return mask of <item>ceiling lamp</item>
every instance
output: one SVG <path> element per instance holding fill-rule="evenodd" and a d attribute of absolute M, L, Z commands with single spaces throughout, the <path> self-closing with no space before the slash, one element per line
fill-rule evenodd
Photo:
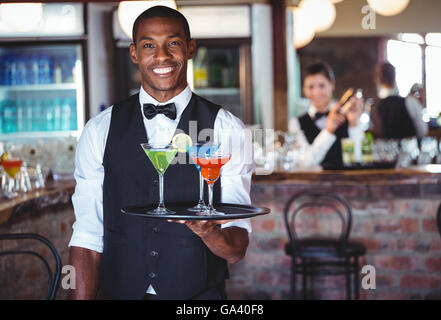
<path fill-rule="evenodd" d="M 118 10 L 118 17 L 119 23 L 122 29 L 126 35 L 130 38 L 132 38 L 132 31 L 133 25 L 137 17 L 144 11 L 151 7 L 159 5 L 170 7 L 177 10 L 176 2 L 174 0 L 168 1 L 169 0 L 157 1 L 152 1 L 123 1 L 119 3 Z"/>
<path fill-rule="evenodd" d="M 334 4 L 327 0 L 303 0 L 300 4 L 300 8 L 306 11 L 308 16 L 315 26 L 315 32 L 322 32 L 330 28 L 333 24 L 335 20 L 336 16 L 336 10 Z"/>
<path fill-rule="evenodd" d="M 6 24 L 12 29 L 17 32 L 26 32 L 34 30 L 38 27 L 43 15 L 43 7 L 42 3 L 2 3 L 0 6 L 0 16 L 2 21 Z"/>
<path fill-rule="evenodd" d="M 311 42 L 315 35 L 315 26 L 312 21 L 307 11 L 301 8 L 293 8 L 293 29 L 294 27 L 293 35 L 294 39 L 293 39 L 296 49 L 303 47 L 307 45 Z"/>
<path fill-rule="evenodd" d="M 391 16 L 396 15 L 400 13 L 406 9 L 410 1 L 411 0 L 386 0 L 388 1 L 380 0 L 367 0 L 368 3 L 370 7 L 374 9 L 377 13 L 386 16 Z"/>

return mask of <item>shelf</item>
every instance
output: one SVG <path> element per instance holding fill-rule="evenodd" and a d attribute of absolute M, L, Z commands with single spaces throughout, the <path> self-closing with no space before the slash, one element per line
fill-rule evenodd
<path fill-rule="evenodd" d="M 39 131 L 27 132 L 5 133 L 1 133 L 1 137 L 0 140 L 4 140 L 3 141 L 7 140 L 26 139 L 30 139 L 53 138 L 59 138 L 74 137 L 78 137 L 80 134 L 80 132 L 75 130 L 71 131 L 69 130 L 65 130 L 67 131 Z"/>
<path fill-rule="evenodd" d="M 77 88 L 77 84 L 75 83 L 59 83 L 55 84 L 48 84 L 26 85 L 18 85 L 4 86 L 0 86 L 0 92 L 3 91 L 41 91 L 48 90 L 46 91 L 63 90 L 76 90 Z"/>
<path fill-rule="evenodd" d="M 237 87 L 233 87 L 231 88 L 195 88 L 194 91 L 196 94 L 203 95 L 211 96 L 214 95 L 239 95 L 241 90 Z"/>

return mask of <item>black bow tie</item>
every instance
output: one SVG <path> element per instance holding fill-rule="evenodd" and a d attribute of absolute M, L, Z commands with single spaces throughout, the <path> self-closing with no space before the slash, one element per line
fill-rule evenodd
<path fill-rule="evenodd" d="M 322 113 L 320 112 L 316 112 L 314 117 L 314 121 L 316 121 L 321 118 L 325 116 L 328 116 L 329 112 Z"/>
<path fill-rule="evenodd" d="M 148 104 L 143 104 L 143 112 L 147 119 L 149 119 L 149 120 L 153 118 L 158 114 L 163 114 L 169 118 L 175 121 L 177 114 L 176 108 L 174 103 L 170 103 L 165 105 L 157 106 L 153 104 L 147 103 Z"/>

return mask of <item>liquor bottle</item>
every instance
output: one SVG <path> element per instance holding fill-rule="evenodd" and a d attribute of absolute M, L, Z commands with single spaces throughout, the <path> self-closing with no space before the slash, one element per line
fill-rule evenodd
<path fill-rule="evenodd" d="M 54 113 L 53 106 L 50 100 L 44 100 L 43 106 L 44 104 L 45 123 L 45 131 L 54 131 Z"/>
<path fill-rule="evenodd" d="M 201 88 L 208 87 L 209 83 L 208 78 L 208 59 L 207 48 L 205 47 L 200 47 L 198 50 L 196 58 L 194 62 L 194 84 L 196 88 Z"/>
<path fill-rule="evenodd" d="M 70 99 L 71 114 L 70 129 L 71 130 L 77 130 L 77 119 L 76 104 L 76 100 L 74 99 Z"/>
<path fill-rule="evenodd" d="M 50 61 L 48 56 L 44 54 L 40 56 L 39 63 L 39 83 L 42 84 L 48 84 L 52 82 L 51 79 Z"/>
<path fill-rule="evenodd" d="M 71 124 L 71 112 L 70 99 L 66 98 L 64 99 L 63 99 L 61 107 L 61 130 L 70 130 Z"/>
<path fill-rule="evenodd" d="M 19 99 L 16 100 L 17 120 L 17 131 L 19 132 L 23 132 L 27 130 L 25 130 L 26 122 L 26 118 L 25 120 L 26 115 L 25 108 L 23 101 Z"/>
<path fill-rule="evenodd" d="M 367 132 L 362 142 L 362 163 L 364 164 L 368 164 L 373 163 L 373 137 L 371 133 Z"/>
<path fill-rule="evenodd" d="M 35 101 L 34 99 L 33 113 L 32 117 L 33 121 L 33 123 L 32 127 L 33 131 L 44 131 L 45 129 L 44 116 L 45 118 L 42 102 L 40 99 L 36 99 Z"/>
<path fill-rule="evenodd" d="M 27 75 L 26 62 L 25 58 L 23 54 L 20 54 L 17 58 L 17 84 L 22 85 L 28 84 L 27 83 Z"/>
<path fill-rule="evenodd" d="M 61 102 L 59 98 L 55 98 L 53 101 L 54 122 L 54 126 L 53 130 L 56 131 L 60 131 L 61 129 L 61 117 L 62 111 Z"/>
<path fill-rule="evenodd" d="M 13 133 L 17 131 L 17 110 L 15 104 L 13 100 L 6 100 L 3 106 L 3 132 L 6 133 Z"/>
<path fill-rule="evenodd" d="M 30 99 L 26 99 L 24 102 L 25 116 L 26 122 L 25 127 L 25 131 L 29 132 L 33 131 L 33 114 L 32 100 Z"/>
<path fill-rule="evenodd" d="M 37 55 L 33 54 L 28 60 L 28 84 L 38 84 L 39 82 L 39 60 Z"/>

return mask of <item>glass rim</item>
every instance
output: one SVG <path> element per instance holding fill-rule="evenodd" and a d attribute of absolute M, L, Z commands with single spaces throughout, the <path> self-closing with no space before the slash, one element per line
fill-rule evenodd
<path fill-rule="evenodd" d="M 147 148 L 162 149 L 177 149 L 170 143 L 166 144 L 162 144 L 158 143 L 159 144 L 153 143 L 142 143 L 139 145 L 143 148 Z"/>

